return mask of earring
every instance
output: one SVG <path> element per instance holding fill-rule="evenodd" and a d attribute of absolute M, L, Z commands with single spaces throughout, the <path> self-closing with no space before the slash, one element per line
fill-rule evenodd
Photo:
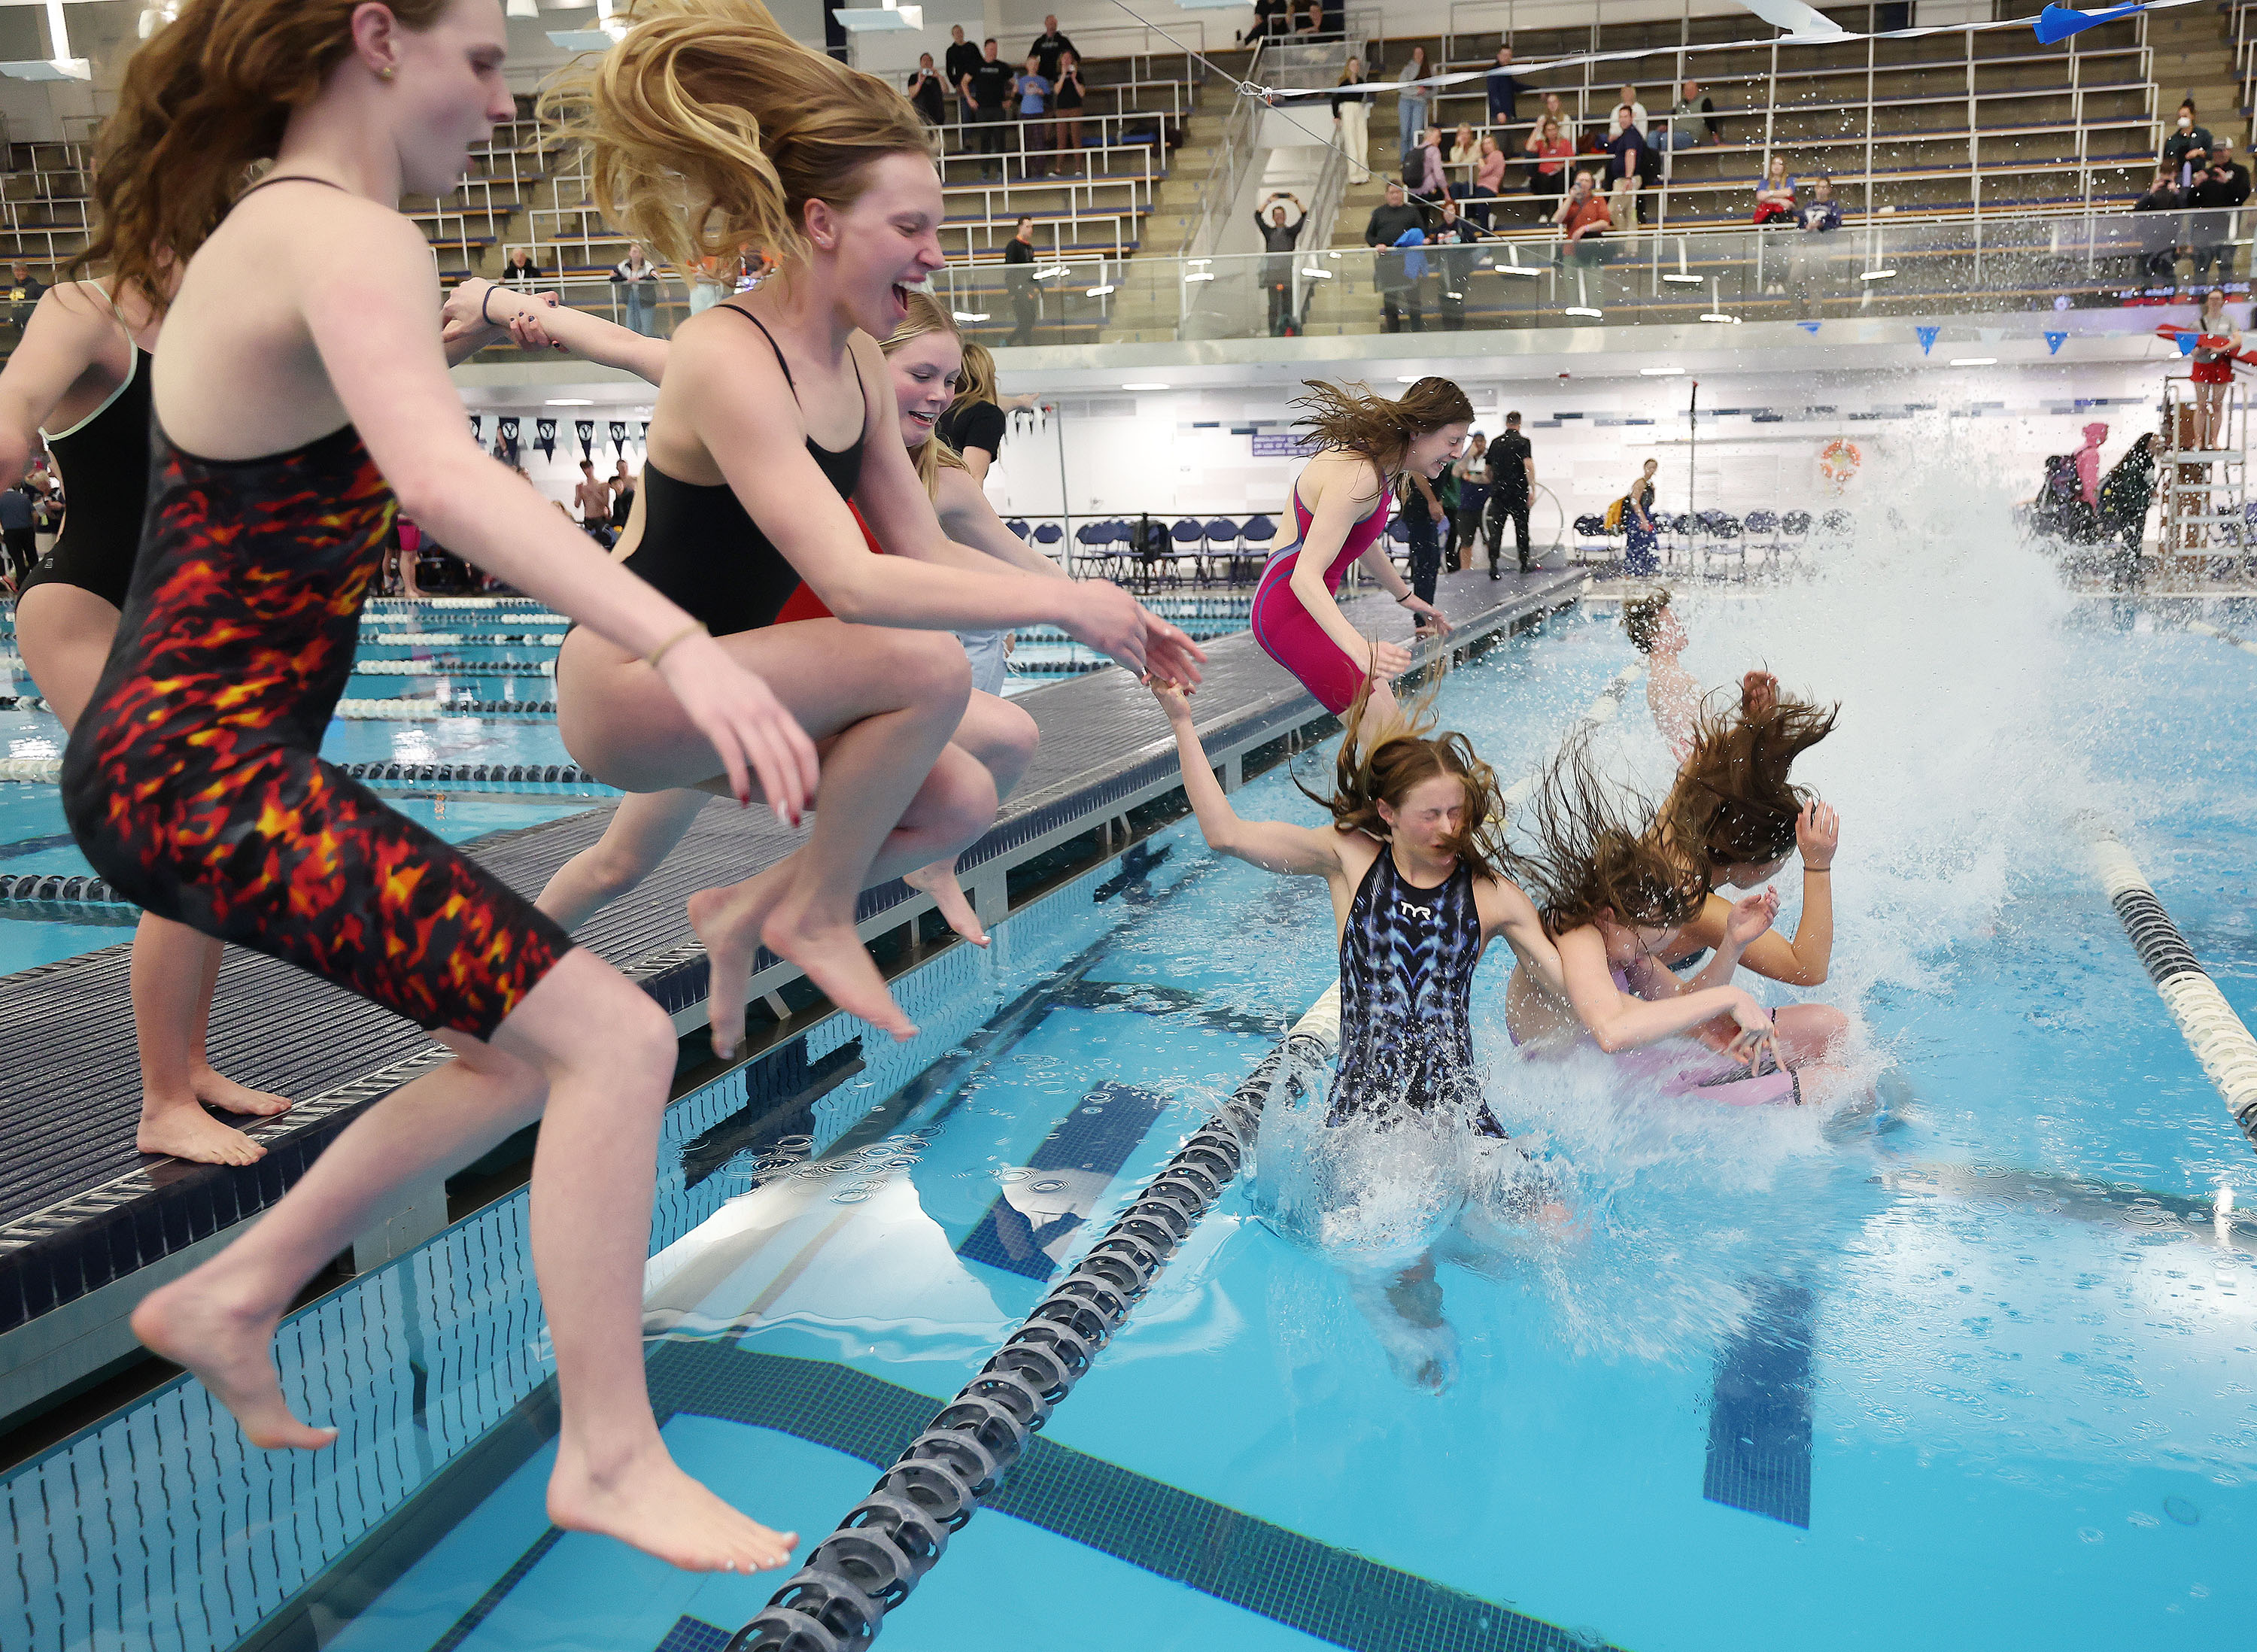
<path fill-rule="evenodd" d="M 393 81 L 396 72 L 395 67 L 387 65 L 379 68 L 376 72 L 379 79 L 386 82 Z"/>

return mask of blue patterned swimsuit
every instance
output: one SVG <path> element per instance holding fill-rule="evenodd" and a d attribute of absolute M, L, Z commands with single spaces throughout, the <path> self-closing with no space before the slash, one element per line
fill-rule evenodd
<path fill-rule="evenodd" d="M 1444 884 L 1427 889 L 1410 883 L 1398 872 L 1390 847 L 1383 844 L 1355 893 L 1341 942 L 1341 1011 L 1338 1066 L 1327 1107 L 1327 1125 L 1337 1126 L 1360 1116 L 1384 1122 L 1407 1111 L 1465 1119 L 1479 1134 L 1507 1138 L 1482 1098 L 1470 1033 L 1469 996 L 1483 941 L 1471 868 L 1461 859 Z"/>

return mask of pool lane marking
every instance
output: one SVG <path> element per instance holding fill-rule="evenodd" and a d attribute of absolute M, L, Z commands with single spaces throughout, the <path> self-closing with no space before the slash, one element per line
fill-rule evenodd
<path fill-rule="evenodd" d="M 1817 1299 L 1808 1286 L 1763 1279 L 1746 1282 L 1756 1304 L 1720 1358 L 1713 1386 L 1702 1489 L 1703 1500 L 1808 1529 L 1810 1524 L 1813 1419 L 1812 1343 Z"/>
<path fill-rule="evenodd" d="M 2239 1128 L 2257 1147 L 2257 1041 L 2204 970 L 2110 821 L 2089 812 L 2075 822 L 2086 838 L 2091 864 L 2135 951 L 2192 1052 L 2221 1095 Z"/>
<path fill-rule="evenodd" d="M 1605 726 L 1617 716 L 1629 692 L 1644 676 L 1645 668 L 1642 662 L 1636 662 L 1618 672 L 1573 724 L 1560 742 L 1561 747 L 1584 731 Z M 1532 773 L 1507 789 L 1502 798 L 1507 812 L 1518 808 L 1532 795 L 1540 777 Z"/>
<path fill-rule="evenodd" d="M 956 1250 L 959 1257 L 1042 1281 L 1057 1273 L 1078 1232 L 1168 1105 L 1166 1096 L 1143 1087 L 1107 1081 L 1089 1091 L 1037 1145 L 1024 1168 L 1029 1175 L 1004 1187 Z"/>
<path fill-rule="evenodd" d="M 2210 637 L 2251 653 L 2257 653 L 2257 644 L 2233 633 L 2223 630 L 2198 618 L 2190 618 L 2185 623 L 2188 629 Z"/>

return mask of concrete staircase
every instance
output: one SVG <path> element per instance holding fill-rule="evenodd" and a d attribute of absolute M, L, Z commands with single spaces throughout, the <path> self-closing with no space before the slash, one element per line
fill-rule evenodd
<path fill-rule="evenodd" d="M 2196 103 L 2199 123 L 2217 136 L 2232 138 L 2245 166 L 2248 163 L 2249 117 L 2241 106 L 2241 88 L 2235 71 L 2231 15 L 2208 6 L 2185 6 L 2147 14 L 2145 20 L 2157 80 L 2157 114 L 2161 125 L 2159 136 L 2169 136 L 2177 102 L 2190 95 Z"/>

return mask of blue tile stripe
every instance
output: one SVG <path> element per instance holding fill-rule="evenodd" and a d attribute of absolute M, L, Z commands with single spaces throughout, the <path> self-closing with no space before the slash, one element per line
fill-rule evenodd
<path fill-rule="evenodd" d="M 1816 1301 L 1808 1288 L 1766 1281 L 1756 1290 L 1756 1308 L 1720 1359 L 1712 1394 L 1709 1431 L 1702 1492 L 1706 1500 L 1807 1529 L 1809 1526 L 1812 1482 L 1812 1323 Z"/>
<path fill-rule="evenodd" d="M 1005 1188 L 957 1249 L 961 1257 L 1037 1280 L 1051 1278 L 1091 1210 L 1101 1201 L 1119 1171 L 1168 1104 L 1165 1096 L 1139 1087 L 1108 1082 L 1090 1091 L 1047 1136 L 1030 1157 L 1026 1179 Z"/>

